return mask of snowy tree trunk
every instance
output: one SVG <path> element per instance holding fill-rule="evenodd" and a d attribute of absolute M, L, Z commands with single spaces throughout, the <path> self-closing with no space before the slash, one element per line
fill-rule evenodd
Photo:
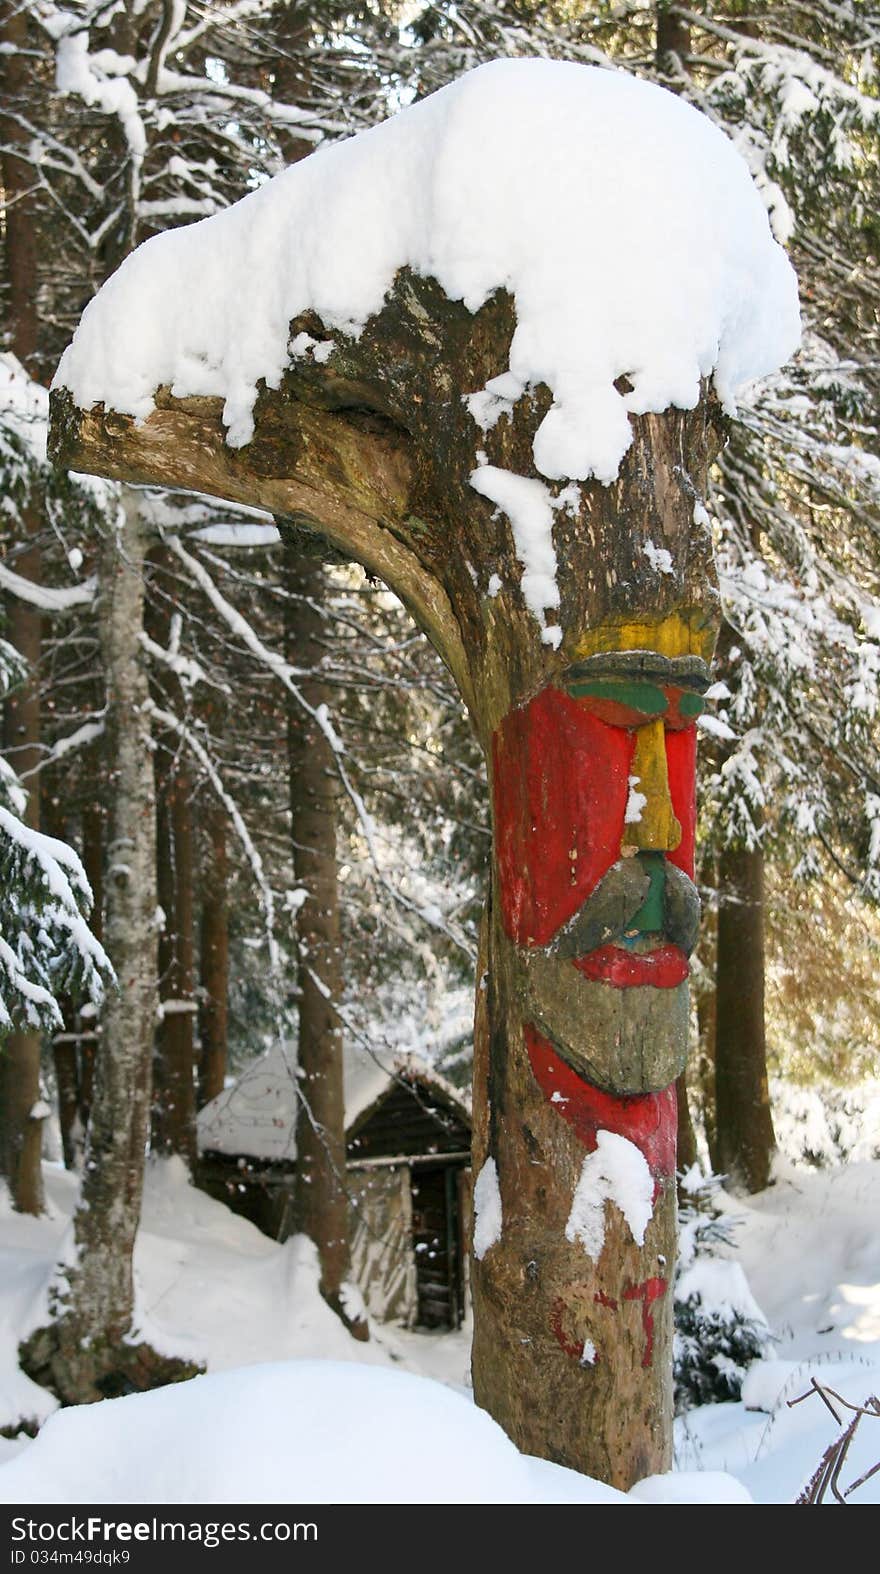
<path fill-rule="evenodd" d="M 201 868 L 200 977 L 198 1090 L 200 1108 L 223 1090 L 227 1064 L 228 987 L 229 978 L 227 813 L 222 806 L 209 802 L 202 815 L 203 842 Z"/>
<path fill-rule="evenodd" d="M 156 411 L 143 424 L 54 396 L 52 441 L 55 458 L 75 468 L 222 495 L 308 526 L 392 587 L 433 642 L 458 685 L 489 764 L 494 820 L 492 892 L 475 1030 L 474 1123 L 475 1206 L 473 1371 L 476 1396 L 522 1448 L 622 1486 L 670 1464 L 672 1408 L 672 1280 L 675 1252 L 676 1081 L 687 1054 L 687 952 L 697 933 L 693 872 L 695 712 L 718 622 L 710 537 L 700 502 L 721 436 L 720 415 L 707 395 L 694 411 L 630 417 L 633 439 L 614 485 L 550 486 L 535 477 L 532 440 L 550 401 L 542 387 L 514 403 L 505 418 L 481 432 L 462 398 L 507 366 L 515 319 L 511 298 L 500 290 L 475 314 L 448 300 L 436 283 L 405 272 L 357 340 L 336 341 L 329 362 L 299 360 L 279 391 L 260 394 L 252 443 L 234 453 L 225 445 L 221 400 L 156 394 Z M 523 596 L 523 539 L 490 492 L 498 476 L 522 479 L 541 504 L 542 538 L 555 555 L 559 604 L 540 622 Z M 636 709 L 597 714 L 590 676 L 619 683 L 644 670 L 662 689 L 651 718 Z M 630 945 L 631 961 L 620 971 L 602 952 L 603 934 Z M 329 338 L 321 321 L 307 313 L 290 324 L 290 334 Z M 643 784 L 641 808 L 629 798 L 630 775 Z"/>
<path fill-rule="evenodd" d="M 159 1018 L 155 1040 L 151 1148 L 158 1153 L 181 1155 L 191 1171 L 196 1161 L 193 957 L 193 833 L 191 808 L 192 782 L 177 732 L 159 727 L 155 735 L 156 875 L 158 904 L 165 918 L 158 942 Z M 148 561 L 151 591 L 146 618 L 149 636 L 165 651 L 172 643 L 172 621 L 177 607 L 177 590 L 167 547 L 161 543 L 151 549 Z M 153 673 L 151 686 L 158 708 L 176 715 L 180 699 L 180 685 L 175 675 L 162 669 Z"/>
<path fill-rule="evenodd" d="M 42 1118 L 31 1113 L 40 1109 L 40 1066 L 42 1035 L 38 1031 L 21 1030 L 10 1033 L 0 1045 L 0 1171 L 5 1176 L 16 1210 L 36 1214 L 43 1212 L 44 1200 L 41 1161 Z M 36 608 L 10 595 L 6 608 L 5 636 L 27 663 L 27 677 L 7 699 L 4 710 L 4 736 L 8 761 L 23 780 L 28 792 L 24 821 L 35 830 L 40 828 L 40 778 L 29 774 L 41 764 L 40 737 L 41 733 L 40 668 L 43 618 Z M 31 510 L 28 516 L 29 545 L 15 559 L 16 573 L 38 584 L 41 578 L 41 556 L 38 540 L 40 521 Z"/>
<path fill-rule="evenodd" d="M 56 1082 L 59 1123 L 64 1163 L 68 1170 L 78 1169 L 81 1156 L 79 1138 L 81 1127 L 77 1046 L 72 1034 L 65 1031 L 65 1040 L 53 1043 L 53 1059 Z"/>
<path fill-rule="evenodd" d="M 295 879 L 308 894 L 297 916 L 299 1020 L 297 1061 L 299 1102 L 296 1126 L 297 1165 L 295 1203 L 296 1226 L 313 1240 L 319 1253 L 321 1293 L 357 1339 L 368 1339 L 368 1324 L 351 1291 L 341 1021 L 337 1011 L 343 984 L 337 868 L 337 810 L 339 779 L 333 750 L 318 722 L 290 698 L 288 712 L 291 824 Z M 301 693 L 313 712 L 332 703 L 334 693 L 321 675 L 326 587 L 322 562 L 289 543 L 285 563 L 287 658 L 297 670 L 311 669 L 314 675 L 301 680 Z"/>
<path fill-rule="evenodd" d="M 767 1077 L 764 1002 L 764 873 L 762 849 L 726 848 L 719 857 L 715 1046 L 715 1095 L 717 1168 L 751 1193 L 764 1189 L 769 1182 L 775 1148 L 775 1141 Z"/>
<path fill-rule="evenodd" d="M 31 135 L 26 121 L 34 106 L 33 41 L 30 36 L 29 9 L 13 0 L 2 0 L 0 7 L 0 55 L 0 172 L 4 194 L 4 249 L 7 279 L 7 322 L 11 330 L 11 350 L 34 376 L 38 325 L 36 284 L 38 253 L 36 180 L 29 156 Z"/>
<path fill-rule="evenodd" d="M 0 100 L 12 113 L 0 115 L 0 173 L 5 196 L 3 248 L 7 281 L 7 318 L 13 351 L 33 375 L 37 348 L 37 238 L 33 172 L 28 157 L 29 134 L 17 116 L 25 110 L 30 89 L 29 22 L 27 9 L 5 0 L 0 8 L 0 37 L 5 51 L 0 66 Z M 8 1035 L 0 1048 L 0 1172 L 5 1176 L 18 1211 L 40 1214 L 44 1205 L 41 1163 L 42 1120 L 31 1113 L 40 1107 L 40 1033 L 21 1030 Z M 27 603 L 8 598 L 5 636 L 28 662 L 28 676 L 6 703 L 4 723 L 5 745 L 13 768 L 22 776 L 40 763 L 40 665 L 42 622 L 40 611 Z M 41 557 L 37 539 L 42 523 L 33 510 L 26 521 L 30 540 L 14 562 L 17 574 L 40 583 Z M 26 782 L 29 793 L 25 822 L 39 830 L 39 777 Z"/>
<path fill-rule="evenodd" d="M 684 68 L 684 63 L 691 48 L 690 27 L 673 0 L 656 0 L 656 33 L 655 56 L 658 69 L 673 76 Z"/>
<path fill-rule="evenodd" d="M 150 1104 L 152 1051 L 156 1008 L 155 806 L 148 716 L 149 694 L 138 636 L 143 624 L 144 535 L 135 494 L 127 490 L 117 532 L 106 539 L 101 570 L 101 634 L 107 683 L 111 819 L 106 887 L 105 941 L 120 987 L 110 994 L 103 1016 L 81 1198 L 74 1215 L 71 1244 L 58 1266 L 49 1293 L 50 1321 L 30 1335 L 19 1351 L 24 1370 L 69 1403 L 84 1403 L 192 1374 L 193 1368 L 157 1355 L 137 1334 L 132 1258 L 141 1205 Z"/>
<path fill-rule="evenodd" d="M 83 808 L 83 863 L 94 898 L 94 905 L 90 915 L 90 924 L 96 937 L 103 942 L 104 932 L 104 840 L 105 810 L 102 803 L 92 803 Z M 83 1141 L 87 1130 L 93 1094 L 96 1051 L 95 1026 L 94 1020 L 80 1018 L 80 1024 L 85 1030 L 78 1047 L 79 1101 Z M 102 738 L 93 749 L 93 779 L 103 783 L 106 769 L 106 739 Z"/>
<path fill-rule="evenodd" d="M 157 788 L 161 795 L 157 815 L 157 881 L 159 904 L 166 918 L 159 945 L 160 1020 L 156 1036 L 152 1133 L 152 1148 L 157 1152 L 182 1156 L 191 1170 L 196 1162 L 193 955 L 193 833 L 190 801 L 192 789 L 191 775 L 183 762 L 176 759 L 172 769 L 158 772 Z M 166 745 L 175 750 L 178 739 L 166 738 Z"/>
<path fill-rule="evenodd" d="M 697 1141 L 690 1106 L 688 1092 L 687 1073 L 683 1072 L 679 1077 L 676 1084 L 678 1116 L 678 1148 L 677 1161 L 679 1170 L 685 1171 L 698 1161 Z"/>

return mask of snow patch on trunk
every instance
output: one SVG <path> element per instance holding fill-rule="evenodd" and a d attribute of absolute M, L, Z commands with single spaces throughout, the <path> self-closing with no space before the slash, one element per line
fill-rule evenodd
<path fill-rule="evenodd" d="M 484 1163 L 475 1184 L 473 1196 L 474 1216 L 473 1248 L 476 1259 L 481 1261 L 490 1248 L 500 1240 L 502 1231 L 502 1207 L 496 1162 L 491 1156 Z"/>
<path fill-rule="evenodd" d="M 597 1133 L 597 1149 L 585 1158 L 566 1226 L 566 1238 L 573 1243 L 580 1239 L 588 1256 L 597 1261 L 605 1243 L 605 1203 L 611 1201 L 620 1209 L 638 1246 L 643 1245 L 647 1226 L 652 1217 L 654 1183 L 646 1160 L 640 1149 L 628 1140 L 607 1130 Z"/>
<path fill-rule="evenodd" d="M 545 609 L 558 607 L 560 598 L 556 580 L 557 560 L 552 537 L 552 523 L 555 500 L 548 487 L 538 479 L 523 477 L 490 464 L 474 469 L 469 478 L 471 487 L 499 507 L 510 521 L 516 552 L 524 570 L 521 581 L 522 594 L 527 606 L 539 622 L 543 623 Z"/>

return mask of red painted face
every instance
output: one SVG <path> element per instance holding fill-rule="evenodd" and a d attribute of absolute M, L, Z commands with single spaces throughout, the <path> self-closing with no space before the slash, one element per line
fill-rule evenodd
<path fill-rule="evenodd" d="M 621 855 L 638 722 L 644 719 L 618 715 L 611 719 L 595 713 L 604 703 L 591 698 L 577 698 L 550 686 L 523 708 L 509 713 L 496 732 L 493 749 L 496 838 L 503 922 L 508 936 L 520 947 L 546 947 L 578 911 Z M 664 690 L 670 702 L 665 735 L 669 794 L 682 836 L 675 850 L 658 849 L 691 880 L 694 872 L 696 736 L 694 723 L 681 718 L 678 707 L 679 690 Z M 606 980 L 620 988 L 651 981 L 645 978 L 620 976 Z"/>
<path fill-rule="evenodd" d="M 596 926 L 576 930 L 594 936 L 579 952 L 577 938 L 562 951 L 559 931 L 590 909 L 590 898 L 613 867 L 625 874 L 628 860 L 637 855 L 661 887 L 654 909 L 665 920 L 666 860 L 690 881 L 694 874 L 696 732 L 694 690 L 630 686 L 629 697 L 652 703 L 649 715 L 624 703 L 612 683 L 591 683 L 600 693 L 574 694 L 549 686 L 524 707 L 509 713 L 495 734 L 493 753 L 496 838 L 502 920 L 508 937 L 527 952 L 558 945 L 557 966 L 574 967 L 600 990 L 651 986 L 663 992 L 683 983 L 689 970 L 685 951 L 661 931 L 612 936 L 610 943 L 596 944 Z M 658 1186 L 674 1173 L 676 1116 L 675 1087 L 621 1097 L 592 1085 L 564 1036 L 555 1044 L 533 1024 L 525 1023 L 525 1041 L 533 1074 L 544 1092 L 587 1149 L 595 1148 L 598 1129 L 612 1129 L 641 1148 Z M 665 844 L 652 850 L 650 826 L 665 821 L 649 814 L 640 830 L 640 848 L 626 847 L 628 805 L 639 731 L 646 723 L 654 726 L 654 783 L 644 781 L 645 794 L 659 790 L 677 825 Z M 663 715 L 663 746 L 656 722 Z"/>

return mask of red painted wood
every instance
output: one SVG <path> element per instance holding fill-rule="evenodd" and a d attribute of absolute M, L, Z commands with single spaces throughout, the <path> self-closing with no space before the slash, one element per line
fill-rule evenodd
<path fill-rule="evenodd" d="M 654 1336 L 653 1303 L 666 1292 L 669 1283 L 665 1278 L 653 1276 L 639 1284 L 631 1285 L 624 1290 L 623 1295 L 624 1300 L 642 1300 L 642 1318 L 645 1337 L 645 1351 L 642 1362 L 643 1368 L 651 1366 L 653 1359 Z"/>
<path fill-rule="evenodd" d="M 507 715 L 494 738 L 493 782 L 502 909 L 505 930 L 517 944 L 544 946 L 573 915 L 619 856 L 635 741 L 634 732 L 611 725 L 592 714 L 586 701 L 576 700 L 555 688 L 547 688 L 526 706 Z M 696 728 L 692 725 L 665 734 L 671 800 L 682 830 L 681 845 L 667 856 L 693 879 L 696 818 L 695 776 Z"/>
<path fill-rule="evenodd" d="M 617 988 L 648 986 L 659 988 L 673 988 L 689 977 L 689 964 L 684 952 L 673 944 L 662 945 L 645 954 L 637 954 L 615 945 L 609 944 L 596 949 L 585 957 L 573 960 L 573 965 L 591 981 L 602 982 Z"/>
<path fill-rule="evenodd" d="M 668 1289 L 668 1280 L 659 1276 L 653 1276 L 640 1283 L 628 1285 L 623 1291 L 622 1300 L 627 1301 L 641 1301 L 641 1312 L 645 1343 L 641 1366 L 648 1369 L 653 1361 L 655 1331 L 653 1305 Z M 569 1358 L 581 1362 L 583 1358 L 583 1341 L 573 1338 L 565 1326 L 565 1317 L 568 1309 L 564 1297 L 558 1297 L 551 1310 L 550 1328 L 559 1346 Z M 593 1294 L 593 1303 L 616 1313 L 620 1305 L 619 1299 L 600 1289 Z M 596 1366 L 602 1359 L 602 1352 L 597 1348 L 590 1364 Z"/>
<path fill-rule="evenodd" d="M 511 711 L 495 733 L 493 775 L 497 850 L 503 920 L 507 934 L 519 945 L 547 945 L 558 930 L 579 908 L 620 854 L 635 735 L 607 724 L 589 713 L 580 702 L 553 688 L 547 688 L 522 709 Z"/>
<path fill-rule="evenodd" d="M 580 1361 L 583 1354 L 583 1341 L 574 1341 L 567 1335 L 564 1324 L 564 1318 L 567 1308 L 563 1298 L 559 1297 L 553 1304 L 551 1311 L 550 1326 L 555 1338 L 563 1351 L 569 1358 Z"/>
<path fill-rule="evenodd" d="M 693 880 L 694 874 L 696 816 L 696 727 L 692 725 L 680 731 L 666 731 L 666 748 L 670 795 L 675 813 L 682 827 L 682 837 L 679 847 L 666 856 Z"/>
<path fill-rule="evenodd" d="M 642 1152 L 656 1183 L 674 1176 L 676 1166 L 677 1102 L 674 1084 L 661 1092 L 620 1097 L 609 1094 L 583 1081 L 560 1057 L 549 1042 L 527 1024 L 524 1034 L 531 1067 L 539 1086 L 563 1119 L 567 1121 L 587 1150 L 595 1151 L 599 1130 L 610 1131 L 634 1143 Z"/>

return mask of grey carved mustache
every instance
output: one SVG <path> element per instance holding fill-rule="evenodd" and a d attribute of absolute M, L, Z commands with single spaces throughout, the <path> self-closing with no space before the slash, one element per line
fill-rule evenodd
<path fill-rule="evenodd" d="M 646 899 L 651 878 L 636 856 L 620 860 L 612 866 L 578 911 L 554 938 L 549 949 L 555 954 L 565 958 L 581 957 L 624 934 Z M 701 905 L 697 890 L 692 881 L 675 865 L 666 860 L 664 866 L 663 939 L 678 946 L 689 956 L 697 941 Z"/>

